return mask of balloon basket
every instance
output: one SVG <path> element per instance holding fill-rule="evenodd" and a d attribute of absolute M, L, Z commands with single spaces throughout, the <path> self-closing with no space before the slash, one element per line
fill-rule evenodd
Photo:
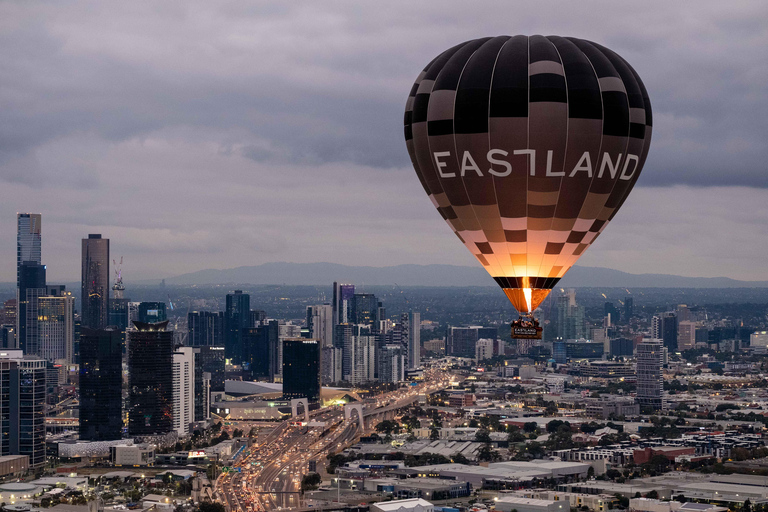
<path fill-rule="evenodd" d="M 511 323 L 511 339 L 531 339 L 538 340 L 542 339 L 542 329 L 539 324 L 538 320 L 535 319 L 532 313 L 523 313 L 520 318 Z"/>

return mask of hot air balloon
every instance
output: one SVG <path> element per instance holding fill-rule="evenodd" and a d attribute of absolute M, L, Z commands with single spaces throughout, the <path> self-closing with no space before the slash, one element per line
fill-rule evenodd
<path fill-rule="evenodd" d="M 652 113 L 647 91 L 634 69 L 616 53 L 596 43 L 571 37 L 518 35 L 483 38 L 464 42 L 441 53 L 419 73 L 408 98 L 404 117 L 406 145 L 415 170 L 432 203 L 457 236 L 496 281 L 522 317 L 513 324 L 513 337 L 540 337 L 541 330 L 532 313 L 615 216 L 640 175 L 651 141 Z"/>

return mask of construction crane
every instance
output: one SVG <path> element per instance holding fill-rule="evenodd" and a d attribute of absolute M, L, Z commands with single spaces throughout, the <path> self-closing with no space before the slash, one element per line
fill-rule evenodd
<path fill-rule="evenodd" d="M 121 255 L 119 265 L 113 258 L 113 264 L 115 268 L 115 282 L 112 288 L 113 292 L 113 298 L 122 300 L 125 288 L 123 284 L 122 275 L 122 270 L 123 258 Z"/>

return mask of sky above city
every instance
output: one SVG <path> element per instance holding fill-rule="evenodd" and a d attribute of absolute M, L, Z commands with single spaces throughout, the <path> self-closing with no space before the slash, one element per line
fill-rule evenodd
<path fill-rule="evenodd" d="M 410 165 L 402 134 L 404 104 L 415 77 L 435 55 L 464 40 L 500 34 L 555 34 L 589 39 L 608 46 L 630 62 L 646 84 L 654 111 L 653 142 L 642 175 L 622 210 L 578 263 L 632 272 L 768 280 L 768 144 L 768 3 L 731 1 L 663 2 L 475 2 L 442 0 L 427 2 L 79 2 L 0 2 L 0 248 L 0 281 L 15 281 L 15 212 L 42 213 L 43 260 L 51 282 L 80 279 L 80 239 L 94 232 L 110 238 L 113 258 L 123 256 L 125 281 L 160 278 L 207 268 L 227 268 L 278 261 L 384 266 L 408 263 L 478 265 L 433 208 Z"/>

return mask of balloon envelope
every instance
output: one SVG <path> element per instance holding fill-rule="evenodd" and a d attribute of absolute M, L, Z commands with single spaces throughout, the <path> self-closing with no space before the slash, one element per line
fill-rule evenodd
<path fill-rule="evenodd" d="M 417 77 L 407 101 L 404 121 L 406 143 L 416 173 L 436 208 L 462 242 L 502 288 L 520 313 L 531 313 L 610 222 L 633 187 L 643 167 L 651 139 L 652 111 L 646 90 L 635 70 L 616 53 L 596 43 L 569 37 L 517 35 L 477 39 L 460 44 L 438 55 Z"/>

